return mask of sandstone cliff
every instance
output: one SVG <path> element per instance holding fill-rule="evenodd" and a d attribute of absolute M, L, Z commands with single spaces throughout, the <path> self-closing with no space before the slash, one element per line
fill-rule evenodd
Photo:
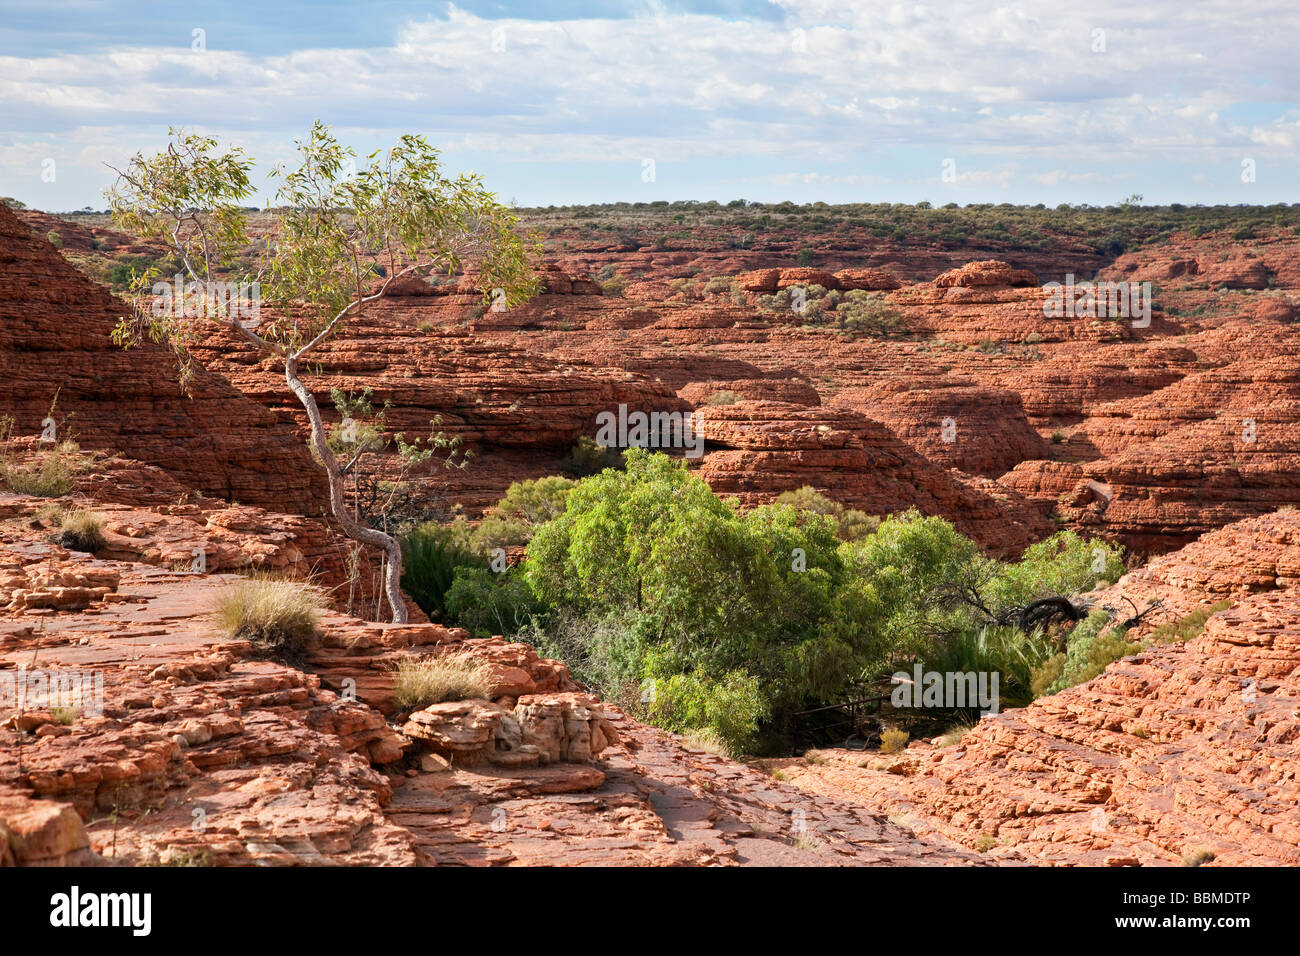
<path fill-rule="evenodd" d="M 0 208 L 0 414 L 13 417 L 17 435 L 37 435 L 57 394 L 57 438 L 73 438 L 87 448 L 114 450 L 161 467 L 191 487 L 230 500 L 308 514 L 320 513 L 325 485 L 301 440 L 274 415 L 215 374 L 198 371 L 188 398 L 180 393 L 174 360 L 166 350 L 150 342 L 126 352 L 111 343 L 110 333 L 128 306 L 82 276 L 43 238 L 36 235 L 6 208 Z"/>

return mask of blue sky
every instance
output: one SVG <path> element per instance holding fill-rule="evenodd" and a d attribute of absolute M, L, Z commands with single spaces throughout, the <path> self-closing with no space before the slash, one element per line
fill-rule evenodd
<path fill-rule="evenodd" d="M 1300 33 L 1300 6 L 1292 0 L 1061 4 L 1058 0 L 1005 4 L 956 0 L 939 5 L 811 0 L 694 0 L 687 2 L 422 3 L 325 0 L 112 3 L 6 0 L 0 28 L 0 193 L 44 209 L 102 208 L 111 170 L 138 150 L 158 150 L 174 124 L 243 145 L 263 168 L 290 158 L 292 143 L 319 116 L 360 152 L 386 145 L 402 132 L 421 131 L 441 147 L 450 169 L 479 171 L 502 198 L 526 205 L 669 199 L 858 202 L 1114 202 L 1138 192 L 1149 202 L 1260 203 L 1300 201 L 1300 74 L 1293 46 Z"/>

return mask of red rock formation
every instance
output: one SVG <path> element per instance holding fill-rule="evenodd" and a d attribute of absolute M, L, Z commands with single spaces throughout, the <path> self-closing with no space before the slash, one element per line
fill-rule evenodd
<path fill-rule="evenodd" d="M 69 554 L 34 537 L 30 525 L 40 500 L 0 495 L 0 588 L 15 569 L 27 583 L 48 568 L 45 592 L 94 582 L 90 603 L 0 608 L 0 681 L 23 668 L 90 672 L 103 682 L 103 709 L 57 712 L 0 704 L 0 865 L 96 864 L 341 865 L 671 865 L 875 864 L 947 865 L 980 860 L 945 840 L 925 838 L 849 802 L 813 798 L 752 768 L 688 746 L 671 735 L 642 726 L 575 689 L 564 666 L 504 640 L 467 641 L 465 632 L 431 625 L 372 624 L 332 613 L 323 615 L 303 670 L 250 657 L 250 643 L 217 632 L 206 609 L 232 579 L 226 575 L 166 571 L 153 564 Z M 396 662 L 440 653 L 470 654 L 490 667 L 494 700 L 452 702 L 418 710 L 394 730 L 381 713 L 391 702 Z M 140 513 L 130 520 L 141 539 L 162 537 Z M 115 511 L 113 539 L 130 537 Z"/>
<path fill-rule="evenodd" d="M 1142 346 L 1135 344 L 1077 346 L 1038 361 L 991 370 L 984 377 L 1018 393 L 1022 399 L 1026 415 L 1033 424 L 1044 427 L 1077 424 L 1102 404 L 1145 396 L 1174 383 L 1199 368 L 1196 353 L 1188 347 L 1160 344 L 1158 340 Z"/>
<path fill-rule="evenodd" d="M 1294 587 L 1300 518 L 1290 512 L 1233 525 L 1120 581 L 1107 594 L 1185 596 L 1176 610 L 1227 595 L 1241 598 L 1236 606 L 1212 616 L 1202 634 L 1185 643 L 1154 647 L 1118 661 L 1093 681 L 984 720 L 952 747 L 917 742 L 899 756 L 883 757 L 848 751 L 822 751 L 816 764 L 793 761 L 783 768 L 794 782 L 814 792 L 851 797 L 905 818 L 914 828 L 987 849 L 994 861 L 1079 865 L 1174 865 L 1194 857 L 1216 866 L 1300 863 L 1300 793 L 1294 780 L 1295 743 L 1300 737 L 1300 715 L 1295 704 L 1300 691 L 1300 595 Z"/>
<path fill-rule="evenodd" d="M 773 267 L 739 274 L 736 278 L 737 287 L 748 292 L 769 294 L 777 291 L 782 271 Z"/>
<path fill-rule="evenodd" d="M 203 610 L 229 571 L 261 567 L 346 586 L 345 546 L 323 523 L 215 500 L 209 477 L 268 464 L 247 482 L 269 492 L 286 460 L 302 497 L 313 469 L 299 454 L 302 418 L 276 373 L 240 346 L 215 338 L 203 353 L 262 413 L 257 436 L 234 431 L 210 396 L 199 419 L 168 395 L 161 353 L 156 376 L 110 364 L 129 384 L 116 432 L 92 374 L 122 355 L 102 344 L 122 305 L 82 283 L 37 239 L 8 235 L 0 212 L 0 253 L 14 256 L 0 285 L 15 319 L 0 328 L 0 364 L 19 375 L 20 431 L 34 432 L 62 367 L 90 370 L 61 396 L 113 446 L 167 465 L 170 473 L 109 457 L 78 477 L 77 500 L 105 513 L 107 546 L 93 559 L 52 546 L 34 500 L 0 495 L 0 674 L 31 658 L 103 669 L 112 713 L 63 725 L 53 714 L 0 714 L 0 862 L 90 862 L 111 850 L 134 862 L 209 854 L 218 862 L 631 863 L 963 862 L 1170 863 L 1205 848 L 1221 863 L 1297 861 L 1295 773 L 1297 523 L 1285 512 L 1213 528 L 1299 498 L 1293 290 L 1300 289 L 1300 240 L 1175 237 L 1119 258 L 1103 276 L 1160 282 L 1152 324 L 1046 317 L 1035 276 L 1088 275 L 1105 260 L 1081 245 L 975 263 L 969 249 L 898 245 L 836 226 L 814 269 L 790 269 L 794 249 L 726 247 L 706 228 L 664 250 L 641 238 L 571 235 L 533 303 L 486 312 L 474 277 L 407 282 L 322 352 L 316 394 L 372 385 L 394 431 L 426 432 L 433 417 L 481 453 L 468 470 L 439 476 L 447 497 L 473 511 L 494 501 L 510 481 L 554 472 L 571 443 L 616 405 L 698 412 L 710 445 L 698 472 L 718 491 L 752 505 L 808 483 L 850 506 L 881 514 L 913 507 L 947 517 L 994 553 L 1010 555 L 1064 523 L 1156 553 L 1205 536 L 1094 596 L 1121 609 L 1159 597 L 1165 609 L 1133 634 L 1228 597 L 1236 602 L 1187 647 L 1157 648 L 1117 664 L 1095 682 L 984 723 L 954 750 L 919 743 L 897 758 L 835 752 L 786 771 L 816 796 L 694 748 L 579 694 L 565 668 L 522 645 L 427 624 L 378 625 L 327 614 L 306 673 L 249 657 L 247 645 L 214 634 Z M 806 284 L 885 291 L 904 321 L 895 337 L 859 339 L 756 308 L 754 295 Z M 397 662 L 465 651 L 490 665 L 492 699 L 398 713 L 392 697 Z M 28 313 L 65 334 L 50 355 L 30 351 Z M 604 295 L 588 277 L 609 265 L 629 280 L 624 296 Z M 68 229 L 64 246 L 88 257 L 101 234 Z M 703 278 L 743 273 L 732 291 L 705 293 Z M 785 834 L 798 812 L 813 834 L 800 842 Z M 933 439 L 945 416 L 955 419 L 956 442 Z M 208 575 L 184 570 L 197 547 L 206 554 Z M 13 762 L 17 727 L 25 728 L 23 775 Z M 214 820 L 205 834 L 191 828 L 196 807 Z M 705 405 L 719 391 L 735 391 L 744 402 Z M 119 808 L 117 832 L 96 816 Z"/>
<path fill-rule="evenodd" d="M 935 462 L 973 474 L 996 478 L 1025 460 L 1047 458 L 1049 451 L 1043 439 L 1028 423 L 1019 395 L 1012 390 L 984 388 L 961 382 L 927 382 L 923 384 L 892 379 L 870 389 L 847 389 L 836 394 L 831 404 L 856 411 L 883 424 L 920 454 Z"/>
<path fill-rule="evenodd" d="M 829 290 L 839 288 L 839 283 L 836 277 L 831 273 L 823 270 L 807 268 L 788 268 L 780 270 L 778 279 L 776 284 L 778 289 L 797 287 L 806 287 L 817 285 Z"/>
<path fill-rule="evenodd" d="M 821 269 L 795 268 L 773 269 L 757 270 L 740 274 L 736 279 L 737 287 L 744 291 L 755 293 L 771 293 L 783 288 L 818 285 L 829 290 L 877 290 L 886 291 L 900 288 L 903 283 L 894 275 L 883 270 L 866 268 L 846 269 L 833 273 Z"/>
<path fill-rule="evenodd" d="M 466 296 L 405 297 L 372 310 L 313 352 L 313 374 L 304 377 L 328 419 L 338 420 L 329 396 L 335 386 L 355 394 L 372 387 L 375 408 L 387 404 L 386 422 L 389 433 L 403 432 L 408 440 L 435 430 L 460 439 L 476 456 L 464 471 L 441 472 L 433 464 L 420 473 L 468 508 L 476 511 L 496 502 L 511 481 L 551 473 L 581 435 L 595 434 L 597 414 L 625 405 L 639 410 L 689 410 L 669 386 L 623 370 L 556 361 L 540 353 L 496 346 L 452 332 L 421 331 L 406 315 L 428 315 L 430 310 L 455 307 L 453 302 Z M 300 435 L 306 437 L 305 413 L 284 387 L 282 374 L 262 365 L 256 351 L 230 346 L 225 338 L 214 338 L 195 352 L 248 396 L 293 420 Z M 604 302 L 604 296 L 564 296 L 568 300 Z M 501 315 L 513 323 L 522 322 L 519 309 Z M 531 306 L 540 309 L 557 296 L 546 295 Z"/>
<path fill-rule="evenodd" d="M 1300 594 L 1300 534 L 1300 512 L 1286 510 L 1242 520 L 1208 533 L 1180 550 L 1151 559 L 1149 563 L 1092 596 L 1096 603 L 1114 607 L 1121 616 L 1146 607 L 1150 601 L 1160 601 L 1159 611 L 1143 618 L 1129 633 L 1134 638 L 1148 633 L 1153 627 L 1226 600 L 1239 601 L 1253 595 L 1277 591 Z"/>
<path fill-rule="evenodd" d="M 921 457 L 881 424 L 851 411 L 770 403 L 744 402 L 698 409 L 695 421 L 705 438 L 707 452 L 697 473 L 720 495 L 734 495 L 745 505 L 765 503 L 781 493 L 809 485 L 846 506 L 881 515 L 917 508 L 923 513 L 942 516 L 990 551 L 1003 555 L 1019 553 L 1027 544 L 1051 534 L 1051 524 L 1016 494 L 1002 491 L 1000 501 Z"/>
<path fill-rule="evenodd" d="M 1294 290 L 1300 287 L 1300 239 L 1289 233 L 1275 233 L 1248 239 L 1222 233 L 1210 233 L 1196 237 L 1183 233 L 1176 233 L 1163 242 L 1145 245 L 1116 259 L 1103 273 L 1108 276 L 1160 283 L 1163 292 L 1172 298 L 1202 304 L 1212 297 L 1196 294 L 1197 288 L 1260 290 L 1269 287 Z"/>
<path fill-rule="evenodd" d="M 0 208 L 0 411 L 14 418 L 18 435 L 40 434 L 52 401 L 58 396 L 54 418 L 64 425 L 57 438 L 73 437 L 85 447 L 117 450 L 137 459 L 158 465 L 192 487 L 223 498 L 303 513 L 320 513 L 325 484 L 302 442 L 270 413 L 214 374 L 198 371 L 187 399 L 180 394 L 177 372 L 170 354 L 152 342 L 126 352 L 111 343 L 110 333 L 128 307 L 83 277 L 47 241 L 32 234 L 7 208 Z"/>
<path fill-rule="evenodd" d="M 886 271 L 875 269 L 846 269 L 835 273 L 834 277 L 837 281 L 839 289 L 846 290 L 889 291 L 903 287 L 903 283 L 894 275 Z"/>
<path fill-rule="evenodd" d="M 162 250 L 156 243 L 142 242 L 134 237 L 110 228 L 86 225 L 64 217 L 49 214 L 35 210 L 18 210 L 17 217 L 37 235 L 44 238 L 52 232 L 57 234 L 62 244 L 60 248 L 67 253 L 88 254 L 100 252 L 106 255 L 121 256 L 145 255 L 156 259 Z"/>
<path fill-rule="evenodd" d="M 1150 337 L 1177 334 L 1185 330 L 1157 310 L 1153 313 L 1149 328 L 1135 328 L 1130 320 L 1080 316 L 1051 318 L 1044 312 L 1048 294 L 1038 287 L 1018 288 L 1005 285 L 954 285 L 944 286 L 920 284 L 903 288 L 890 296 L 890 304 L 902 313 L 905 327 L 914 334 L 929 334 L 944 341 L 978 345 L 983 348 L 1000 348 L 1005 343 L 1023 343 L 1041 349 L 1064 343 L 1127 343 Z"/>
<path fill-rule="evenodd" d="M 941 274 L 934 279 L 934 285 L 941 288 L 954 287 L 980 287 L 1021 286 L 1038 287 L 1037 277 L 1028 270 L 1012 268 L 1008 263 L 998 260 L 985 260 L 970 263 Z"/>
<path fill-rule="evenodd" d="M 1024 463 L 1002 479 L 1001 484 L 1054 505 L 1056 512 L 1075 525 L 1119 540 L 1142 553 L 1157 553 L 1174 549 L 1213 529 L 1285 505 L 1300 504 L 1300 441 L 1295 424 L 1300 418 L 1300 373 L 1288 358 L 1249 358 L 1191 374 L 1149 395 L 1097 405 L 1071 435 L 1070 446 L 1083 445 L 1102 457 L 1071 465 L 1042 462 Z"/>
<path fill-rule="evenodd" d="M 778 402 L 814 406 L 821 404 L 817 390 L 806 380 L 791 378 L 766 378 L 723 381 L 694 382 L 679 389 L 678 396 L 695 406 L 703 405 L 721 393 L 731 392 L 742 400 Z"/>

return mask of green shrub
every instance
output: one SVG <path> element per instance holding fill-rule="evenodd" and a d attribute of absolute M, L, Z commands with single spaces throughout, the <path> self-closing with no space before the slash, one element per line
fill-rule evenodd
<path fill-rule="evenodd" d="M 55 706 L 50 708 L 50 713 L 55 722 L 63 726 L 69 726 L 75 723 L 82 713 L 80 706 Z"/>
<path fill-rule="evenodd" d="M 655 680 L 648 708 L 650 719 L 658 725 L 675 732 L 706 731 L 716 735 L 732 753 L 742 753 L 755 741 L 760 721 L 767 717 L 767 707 L 756 678 L 742 671 L 731 671 L 714 680 L 706 679 L 690 674 L 674 674 L 665 680 Z"/>
<path fill-rule="evenodd" d="M 1166 622 L 1154 628 L 1148 637 L 1148 642 L 1154 644 L 1163 644 L 1187 641 L 1199 635 L 1203 630 L 1210 616 L 1231 607 L 1233 603 L 1231 600 L 1224 600 L 1207 607 L 1198 608 L 1175 622 Z"/>
<path fill-rule="evenodd" d="M 844 506 L 828 497 L 809 485 L 805 485 L 796 490 L 784 492 L 777 496 L 774 503 L 779 506 L 785 506 L 809 513 L 832 516 L 837 516 L 844 510 Z"/>
<path fill-rule="evenodd" d="M 539 529 L 530 545 L 526 575 L 538 599 L 571 615 L 615 615 L 626 632 L 639 635 L 628 646 L 643 657 L 626 671 L 663 682 L 676 674 L 723 685 L 741 671 L 756 679 L 767 708 L 784 712 L 839 691 L 859 675 L 865 663 L 882 659 L 881 635 L 871 620 L 871 590 L 847 579 L 831 519 L 772 505 L 741 514 L 715 496 L 705 483 L 666 456 L 632 448 L 624 472 L 608 471 L 585 480 L 571 492 L 565 513 Z"/>
<path fill-rule="evenodd" d="M 974 725 L 966 722 L 959 722 L 951 727 L 936 739 L 935 744 L 939 747 L 946 747 L 958 745 L 966 734 L 974 729 Z"/>
<path fill-rule="evenodd" d="M 541 612 L 542 608 L 519 573 L 512 569 L 498 573 L 479 566 L 462 566 L 455 569 L 453 582 L 445 595 L 446 612 L 450 620 L 469 631 L 476 637 L 513 634 L 528 623 L 533 616 Z"/>
<path fill-rule="evenodd" d="M 862 582 L 874 592 L 880 616 L 878 625 L 889 637 L 890 657 L 910 659 L 931 649 L 936 641 L 978 626 L 970 609 L 953 600 L 954 583 L 972 575 L 985 562 L 974 543 L 962 536 L 945 520 L 911 511 L 885 519 L 876 531 L 858 543 L 843 546 L 852 579 Z"/>
<path fill-rule="evenodd" d="M 1052 693 L 1054 685 L 1061 679 L 1067 658 L 1065 652 L 1057 652 L 1033 669 L 1031 676 L 1031 692 L 1035 699 Z"/>
<path fill-rule="evenodd" d="M 836 321 L 839 329 L 845 332 L 875 335 L 883 335 L 899 327 L 902 322 L 902 314 L 887 304 L 885 293 L 850 290 L 835 308 Z"/>
<path fill-rule="evenodd" d="M 799 511 L 833 517 L 836 523 L 835 534 L 839 540 L 847 542 L 859 541 L 874 533 L 880 526 L 882 519 L 855 509 L 849 509 L 827 497 L 810 486 L 804 486 L 797 490 L 784 492 L 775 499 L 775 505 L 791 507 Z"/>
<path fill-rule="evenodd" d="M 108 278 L 113 290 L 125 290 L 130 287 L 134 277 L 138 275 L 143 275 L 151 270 L 161 268 L 162 264 L 148 256 L 135 256 L 122 261 L 113 262 L 109 269 Z"/>
<path fill-rule="evenodd" d="M 714 730 L 706 728 L 689 732 L 684 735 L 683 745 L 689 749 L 701 751 L 738 760 L 743 755 L 743 751 L 737 751 Z"/>
<path fill-rule="evenodd" d="M 648 641 L 635 622 L 629 622 L 618 613 L 581 615 L 565 612 L 554 615 L 544 623 L 535 619 L 517 633 L 515 638 L 535 647 L 540 655 L 565 662 L 573 678 L 629 714 L 644 716 L 648 681 L 643 677 Z"/>
<path fill-rule="evenodd" d="M 1123 548 L 1095 539 L 1086 539 L 1069 530 L 1065 530 L 1027 548 L 1018 562 L 1004 565 L 993 584 L 989 597 L 998 604 L 1022 606 L 1049 595 L 1072 595 L 1094 589 L 1099 583 L 1112 584 L 1124 573 Z"/>
<path fill-rule="evenodd" d="M 476 555 L 487 555 L 496 549 L 525 545 L 531 537 L 533 525 L 517 516 L 487 513 L 476 528 L 468 529 L 468 523 L 464 523 L 468 531 L 462 537 Z"/>
<path fill-rule="evenodd" d="M 1034 699 L 1033 684 L 1034 674 L 1052 655 L 1052 644 L 1039 632 L 1026 633 L 1011 627 L 990 627 L 961 632 L 945 641 L 938 642 L 923 655 L 924 670 L 944 673 L 977 673 L 998 674 L 998 707 L 1024 707 Z"/>
<path fill-rule="evenodd" d="M 62 239 L 58 232 L 51 230 L 46 234 L 47 241 L 57 249 L 61 249 L 64 244 Z"/>
<path fill-rule="evenodd" d="M 537 479 L 515 482 L 510 485 L 505 495 L 495 507 L 494 512 L 510 516 L 517 516 L 533 526 L 539 525 L 553 519 L 563 512 L 569 495 L 577 483 L 573 480 L 559 476 L 550 476 Z"/>
<path fill-rule="evenodd" d="M 1055 693 L 1092 679 L 1102 673 L 1109 664 L 1139 650 L 1138 646 L 1125 639 L 1125 630 L 1118 628 L 1108 628 L 1110 614 L 1103 609 L 1097 609 L 1076 625 L 1069 635 L 1068 648 L 1061 675 L 1051 687 L 1051 692 Z"/>
<path fill-rule="evenodd" d="M 576 483 L 573 479 L 558 476 L 549 476 L 543 478 L 512 483 L 503 498 L 484 517 L 477 528 L 472 529 L 461 519 L 456 526 L 453 537 L 476 555 L 487 556 L 493 549 L 524 545 L 531 539 L 535 527 L 552 519 L 563 512 L 568 495 Z"/>
<path fill-rule="evenodd" d="M 1000 704 L 1026 704 L 1043 684 L 1039 671 L 1054 655 L 1049 637 L 992 624 L 1048 589 L 1070 594 L 1096 583 L 1095 565 L 1117 573 L 1119 552 L 1066 533 L 1027 551 L 1025 561 L 1009 564 L 988 558 L 945 520 L 909 512 L 882 521 L 845 509 L 810 487 L 782 495 L 776 503 L 744 512 L 720 499 L 679 461 L 640 448 L 625 453 L 626 469 L 587 477 L 566 491 L 564 510 L 535 528 L 522 574 L 536 605 L 511 588 L 514 572 L 499 581 L 480 569 L 458 576 L 456 611 L 462 622 L 482 633 L 505 633 L 522 621 L 518 636 L 568 664 L 577 679 L 636 713 L 648 681 L 670 696 L 646 715 L 682 729 L 722 729 L 706 701 L 753 688 L 753 699 L 724 736 L 763 748 L 789 732 L 801 710 L 846 699 L 903 664 L 923 662 L 935 671 L 998 672 Z M 759 713 L 757 731 L 748 730 L 751 713 Z"/>
<path fill-rule="evenodd" d="M 607 469 L 616 469 L 622 467 L 622 454 L 618 449 L 601 447 L 592 436 L 585 436 L 580 437 L 566 457 L 559 463 L 559 469 L 566 474 L 581 478 L 597 474 Z"/>
<path fill-rule="evenodd" d="M 434 523 L 425 523 L 412 530 L 401 542 L 403 560 L 401 588 L 432 620 L 444 620 L 446 611 L 446 594 L 453 584 L 457 568 L 469 566 L 481 562 L 478 558 L 455 540 L 451 529 Z"/>
<path fill-rule="evenodd" d="M 713 406 L 722 406 L 735 404 L 742 400 L 742 396 L 732 390 L 721 390 L 711 394 L 705 401 L 704 405 Z"/>
<path fill-rule="evenodd" d="M 882 523 L 882 519 L 878 516 L 870 515 L 859 510 L 846 508 L 837 518 L 836 527 L 836 535 L 839 540 L 846 542 L 855 542 L 863 540 L 878 530 Z"/>
<path fill-rule="evenodd" d="M 0 478 L 15 493 L 41 497 L 54 498 L 66 496 L 74 490 L 77 467 L 69 457 L 56 451 L 47 454 L 39 466 L 23 466 L 5 463 L 0 465 Z"/>

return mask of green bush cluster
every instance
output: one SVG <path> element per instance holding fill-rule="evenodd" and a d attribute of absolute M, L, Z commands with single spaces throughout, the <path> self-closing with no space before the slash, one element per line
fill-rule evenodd
<path fill-rule="evenodd" d="M 618 468 L 622 466 L 621 453 L 618 449 L 601 447 L 591 436 L 584 435 L 579 438 L 570 451 L 560 463 L 559 468 L 565 474 L 580 478 L 595 474 L 608 468 Z"/>
<path fill-rule="evenodd" d="M 1210 616 L 1231 606 L 1233 602 L 1227 600 L 1195 609 L 1183 617 L 1158 625 L 1143 640 L 1136 642 L 1127 639 L 1127 629 L 1121 626 L 1110 626 L 1110 612 L 1101 608 L 1095 609 L 1069 633 L 1067 650 L 1053 655 L 1035 669 L 1032 682 L 1035 697 L 1058 692 L 1097 677 L 1113 662 L 1149 646 L 1189 640 L 1202 632 Z"/>
<path fill-rule="evenodd" d="M 851 289 L 835 307 L 835 321 L 837 328 L 847 333 L 883 335 L 898 328 L 902 321 L 902 314 L 889 305 L 885 293 Z"/>
<path fill-rule="evenodd" d="M 880 526 L 882 519 L 856 509 L 850 509 L 826 496 L 810 486 L 804 486 L 799 489 L 782 493 L 774 500 L 775 505 L 793 507 L 796 511 L 828 516 L 835 520 L 835 534 L 840 541 L 858 541 L 875 532 Z"/>
<path fill-rule="evenodd" d="M 514 634 L 523 629 L 542 608 L 521 576 L 513 569 L 497 572 L 481 565 L 456 568 L 453 581 L 445 596 L 445 607 L 450 620 L 467 629 L 476 637 L 488 637 L 498 634 L 507 635 Z"/>
<path fill-rule="evenodd" d="M 1054 655 L 1035 676 L 1034 686 L 1042 693 L 1054 693 L 1087 681 L 1101 674 L 1109 664 L 1138 650 L 1139 646 L 1125 639 L 1125 629 L 1108 627 L 1110 616 L 1105 609 L 1096 609 L 1073 629 L 1069 636 L 1067 651 Z"/>
<path fill-rule="evenodd" d="M 452 529 L 430 522 L 418 526 L 401 540 L 403 563 L 401 588 L 431 619 L 437 621 L 446 619 L 446 595 L 454 583 L 457 569 L 473 567 L 480 559 L 457 539 Z"/>
<path fill-rule="evenodd" d="M 575 482 L 557 478 L 516 485 L 459 550 L 453 527 L 424 532 L 435 543 L 436 560 L 422 561 L 413 543 L 408 578 L 421 576 L 424 563 L 437 570 L 429 585 L 436 597 L 416 599 L 477 634 L 508 633 L 567 663 L 575 677 L 619 706 L 671 730 L 712 735 L 733 752 L 777 747 L 800 710 L 836 701 L 879 681 L 904 663 L 919 662 L 937 670 L 1001 672 L 1003 700 L 1012 705 L 1032 700 L 1035 670 L 1052 656 L 1053 646 L 1043 633 L 1023 634 L 993 619 L 999 612 L 1049 594 L 1075 594 L 1118 576 L 1122 568 L 1119 550 L 1064 532 L 1028 550 L 1020 563 L 989 559 L 945 520 L 911 512 L 882 519 L 843 507 L 810 487 L 787 493 L 772 504 L 745 511 L 719 498 L 681 462 L 643 449 L 630 449 L 623 470 L 609 469 Z M 528 542 L 526 562 L 499 573 L 490 569 L 481 547 L 488 541 Z"/>
<path fill-rule="evenodd" d="M 811 325 L 824 325 L 849 335 L 885 335 L 899 328 L 903 320 L 901 313 L 890 305 L 886 293 L 861 290 L 828 290 L 817 283 L 803 287 L 803 310 L 799 314 L 804 322 Z M 791 288 L 786 288 L 774 293 L 759 296 L 757 302 L 762 309 L 779 314 L 793 313 L 795 300 Z"/>
<path fill-rule="evenodd" d="M 934 207 L 929 203 L 756 203 L 740 199 L 729 202 L 646 202 L 520 209 L 523 222 L 554 238 L 572 233 L 576 220 L 585 220 L 595 230 L 610 232 L 631 248 L 654 243 L 666 249 L 666 231 L 672 223 L 689 222 L 697 238 L 702 227 L 715 227 L 734 248 L 768 248 L 794 258 L 801 265 L 815 261 L 811 242 L 824 242 L 828 233 L 849 232 L 904 243 L 924 243 L 948 248 L 973 245 L 986 249 L 1049 250 L 1068 242 L 1109 258 L 1147 243 L 1161 242 L 1180 230 L 1196 236 L 1218 231 L 1238 237 L 1259 238 L 1278 230 L 1300 230 L 1300 204 L 1191 206 L 1181 205 L 1144 205 L 1129 198 L 1110 205 L 1063 204 L 1056 207 L 985 203 Z"/>

